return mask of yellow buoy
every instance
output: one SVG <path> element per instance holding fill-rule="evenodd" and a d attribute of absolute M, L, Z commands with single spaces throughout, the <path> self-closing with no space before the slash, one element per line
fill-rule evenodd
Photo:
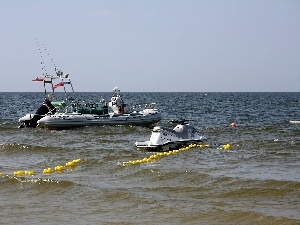
<path fill-rule="evenodd" d="M 157 159 L 158 157 L 158 155 L 156 154 L 152 155 L 151 154 L 150 159 Z"/>
<path fill-rule="evenodd" d="M 14 176 L 22 176 L 24 174 L 23 171 L 15 171 L 14 174 Z"/>
<path fill-rule="evenodd" d="M 82 160 L 78 159 L 75 159 L 71 162 L 74 162 L 76 164 L 80 162 Z"/>
<path fill-rule="evenodd" d="M 229 150 L 231 148 L 230 144 L 226 144 L 224 145 L 223 146 L 224 151 L 225 150 Z"/>
<path fill-rule="evenodd" d="M 52 168 L 48 168 L 43 170 L 43 174 L 49 174 L 53 172 Z"/>
<path fill-rule="evenodd" d="M 35 174 L 34 173 L 33 171 L 25 171 L 25 175 L 31 176 Z"/>
<path fill-rule="evenodd" d="M 72 167 L 76 165 L 75 162 L 71 161 L 72 162 L 67 162 L 66 165 L 68 167 Z"/>
<path fill-rule="evenodd" d="M 56 166 L 55 169 L 55 171 L 59 173 L 64 171 L 65 167 L 64 169 L 64 166 Z"/>

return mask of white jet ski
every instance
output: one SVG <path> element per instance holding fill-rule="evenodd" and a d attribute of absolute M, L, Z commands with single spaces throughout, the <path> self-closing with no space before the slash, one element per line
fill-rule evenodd
<path fill-rule="evenodd" d="M 206 142 L 207 138 L 199 133 L 193 126 L 189 124 L 187 120 L 172 120 L 171 123 L 177 123 L 176 127 L 173 129 L 157 126 L 153 128 L 151 136 L 149 141 L 136 142 L 135 145 L 138 149 L 150 151 L 168 151 L 173 149 L 177 149 L 183 146 L 185 146 L 193 143 Z"/>

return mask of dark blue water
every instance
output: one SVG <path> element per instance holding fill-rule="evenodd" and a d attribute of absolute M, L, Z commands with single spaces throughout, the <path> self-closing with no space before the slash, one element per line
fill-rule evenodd
<path fill-rule="evenodd" d="M 300 224 L 300 209 L 299 205 L 300 193 L 300 124 L 290 124 L 290 120 L 300 120 L 300 93 L 122 93 L 128 107 L 133 104 L 155 102 L 164 119 L 157 125 L 170 126 L 167 121 L 181 118 L 190 119 L 192 124 L 209 139 L 210 148 L 193 148 L 187 151 L 161 158 L 150 163 L 123 166 L 123 162 L 149 157 L 152 153 L 139 151 L 133 147 L 136 141 L 148 140 L 152 129 L 144 127 L 116 126 L 88 127 L 77 129 L 53 131 L 41 129 L 18 129 L 18 119 L 27 113 L 35 112 L 44 99 L 43 93 L 0 93 L 0 174 L 0 224 L 113 224 L 117 223 L 134 224 Z M 45 168 L 52 168 L 78 158 L 82 160 L 76 167 L 67 169 L 61 173 L 42 174 Z M 101 96 L 108 100 L 112 93 L 102 93 L 76 93 L 74 97 L 84 100 L 99 100 Z M 14 176 L 14 172 L 27 170 L 34 171 L 34 176 Z M 218 146 L 227 143 L 231 145 L 231 150 L 221 150 Z M 63 93 L 57 93 L 57 100 L 65 97 Z M 236 123 L 237 127 L 229 127 L 232 122 Z"/>

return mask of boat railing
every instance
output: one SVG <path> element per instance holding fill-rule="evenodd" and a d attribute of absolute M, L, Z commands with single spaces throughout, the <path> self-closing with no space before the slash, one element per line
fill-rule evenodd
<path fill-rule="evenodd" d="M 87 101 L 89 102 L 83 101 L 82 102 L 76 101 L 71 101 L 65 108 L 65 113 L 73 113 L 92 114 L 107 114 L 107 110 L 108 106 L 107 107 L 107 102 L 103 102 Z"/>
<path fill-rule="evenodd" d="M 137 111 L 145 109 L 155 109 L 156 105 L 156 103 L 144 103 L 142 104 L 137 104 L 132 107 L 133 110 Z"/>

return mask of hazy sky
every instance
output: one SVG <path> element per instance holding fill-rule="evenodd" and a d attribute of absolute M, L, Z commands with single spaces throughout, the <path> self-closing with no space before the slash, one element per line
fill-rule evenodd
<path fill-rule="evenodd" d="M 51 57 L 59 69 L 70 74 L 75 91 L 108 92 L 116 86 L 127 92 L 169 92 L 192 91 L 196 92 L 259 91 L 300 91 L 300 0 L 294 0 L 95 0 L 0 0 L 0 51 L 1 71 L 0 92 L 28 91 L 35 92 L 43 91 L 43 84 L 30 81 L 35 77 L 42 75 L 41 58 L 37 42 L 39 42 L 41 50 L 45 47 L 50 55 L 43 55 L 47 72 L 54 73 L 53 65 L 50 60 Z"/>

